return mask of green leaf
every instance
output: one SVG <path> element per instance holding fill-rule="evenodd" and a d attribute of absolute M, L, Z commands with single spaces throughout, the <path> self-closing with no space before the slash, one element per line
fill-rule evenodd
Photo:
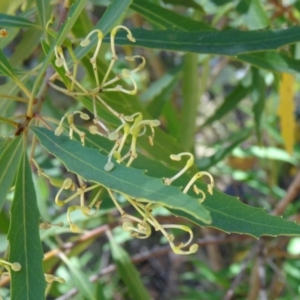
<path fill-rule="evenodd" d="M 10 220 L 9 219 L 8 212 L 2 211 L 0 211 L 0 232 L 7 234 L 9 230 L 9 224 Z M 3 244 L 0 248 L 2 247 L 4 248 L 4 250 L 0 250 L 1 252 L 6 250 L 7 247 L 3 247 L 3 246 Z M 5 237 L 5 244 L 9 244 L 8 243 Z"/>
<path fill-rule="evenodd" d="M 291 236 L 300 235 L 300 226 L 296 223 L 285 220 L 281 217 L 268 215 L 263 208 L 258 208 L 252 207 L 243 203 L 237 198 L 226 195 L 218 191 L 214 191 L 214 200 L 212 197 L 208 197 L 203 204 L 210 212 L 212 217 L 212 223 L 208 225 L 209 226 L 223 231 L 227 233 L 233 233 L 246 234 L 258 238 L 262 236 L 280 236 L 278 235 Z M 182 211 L 171 211 L 175 214 L 187 218 L 200 226 L 208 226 L 196 220 L 191 219 L 190 216 L 186 216 Z"/>
<path fill-rule="evenodd" d="M 178 86 L 178 82 L 181 72 L 181 65 L 180 68 L 176 68 L 168 72 L 156 81 L 151 84 L 151 85 L 141 97 L 141 101 L 145 97 L 148 101 L 150 96 L 152 98 L 151 102 L 147 106 L 147 111 L 153 118 L 157 118 L 160 116 L 164 106 L 165 106 L 165 103 L 169 101 L 171 97 L 171 93 L 172 93 L 176 86 Z"/>
<path fill-rule="evenodd" d="M 181 129 L 180 118 L 179 112 L 176 109 L 173 104 L 169 101 L 167 102 L 166 102 L 163 108 L 163 115 L 166 120 L 167 126 L 166 126 L 168 130 L 169 135 L 175 138 L 179 139 L 179 134 Z M 182 151 L 181 150 L 179 151 L 175 148 L 171 149 L 173 150 L 170 149 L 172 153 L 178 152 Z"/>
<path fill-rule="evenodd" d="M 204 12 L 203 8 L 197 3 L 195 1 L 191 0 L 184 0 L 186 1 L 178 0 L 163 0 L 164 3 L 169 4 L 182 6 L 187 7 L 193 8 L 200 11 L 200 12 Z"/>
<path fill-rule="evenodd" d="M 12 67 L 2 50 L 0 48 L 0 71 L 2 74 L 7 76 L 13 79 L 15 78 L 15 75 Z"/>
<path fill-rule="evenodd" d="M 232 197 L 214 189 L 213 195 L 208 195 L 203 203 L 206 209 L 210 211 L 212 218 L 212 222 L 208 225 L 198 221 L 195 218 L 181 210 L 176 210 L 168 208 L 174 214 L 188 219 L 201 226 L 209 226 L 230 233 L 234 233 L 247 234 L 256 237 L 267 235 L 275 236 L 280 235 L 300 235 L 300 226 L 292 222 L 285 221 L 282 218 L 269 215 L 261 208 L 252 207 L 243 203 L 236 197 Z M 170 168 L 158 161 L 152 160 L 140 154 L 137 160 L 133 162 L 132 167 L 143 170 L 147 169 L 147 175 L 155 177 L 169 177 L 175 174 L 176 170 Z M 87 144 L 96 148 L 100 148 L 103 153 L 108 153 L 113 143 L 104 138 L 99 136 L 95 138 L 87 135 Z M 171 184 L 179 187 L 185 186 L 192 176 L 185 174 Z M 200 182 L 196 184 L 204 190 L 205 186 Z M 197 201 L 194 194 L 191 192 L 192 201 Z M 274 157 L 280 153 L 274 152 Z M 289 155 L 284 151 L 287 156 Z"/>
<path fill-rule="evenodd" d="M 21 270 L 17 272 L 11 271 L 11 300 L 20 300 L 45 299 L 44 295 L 46 286 L 42 265 L 43 259 L 43 253 L 39 236 L 39 214 L 36 195 L 34 187 L 29 163 L 26 152 L 24 149 L 19 166 L 16 180 L 15 193 L 10 213 L 11 215 L 11 221 L 8 236 L 10 247 L 9 262 L 17 262 L 21 264 Z"/>
<path fill-rule="evenodd" d="M 178 15 L 171 11 L 155 5 L 153 6 L 157 6 L 155 10 L 149 10 L 148 4 L 147 2 L 147 6 L 142 5 L 141 0 L 135 0 L 131 7 L 132 8 L 142 15 L 148 20 L 154 23 L 158 26 L 165 29 L 176 29 L 184 31 L 192 31 L 199 30 L 199 23 L 197 26 L 195 21 L 185 17 Z M 247 62 L 262 68 L 268 69 L 273 71 L 286 72 L 300 72 L 300 62 L 283 54 L 276 51 L 266 51 L 257 53 L 243 54 L 238 56 L 239 60 Z M 255 13 L 257 8 L 253 7 L 251 12 Z M 166 17 L 161 19 L 161 13 Z M 158 14 L 158 9 L 162 10 L 162 12 Z M 186 1 L 181 5 L 187 5 Z M 262 27 L 268 26 L 264 24 L 260 26 Z M 260 4 L 255 3 L 254 7 L 255 6 Z M 154 5 L 149 3 L 150 6 Z M 170 16 L 167 14 L 170 12 Z M 257 2 L 256 0 L 253 2 Z M 212 30 L 214 29 L 210 28 Z"/>
<path fill-rule="evenodd" d="M 104 292 L 105 286 L 106 285 L 101 282 L 97 281 L 95 284 L 96 286 L 96 290 L 95 294 L 97 299 L 105 299 L 105 294 Z"/>
<path fill-rule="evenodd" d="M 73 26 L 81 12 L 85 7 L 86 4 L 88 0 L 82 0 L 77 2 L 71 6 L 67 17 L 65 23 L 61 26 L 56 38 L 51 47 L 41 66 L 37 75 L 35 81 L 32 91 L 32 95 L 35 96 L 36 93 L 41 81 L 43 77 L 43 75 L 50 63 L 54 55 L 54 48 L 61 45 L 71 30 Z"/>
<path fill-rule="evenodd" d="M 38 25 L 26 19 L 21 17 L 4 14 L 1 13 L 0 16 L 0 27 L 4 27 L 5 28 L 10 27 L 29 28 L 35 28 L 40 27 Z M 42 0 L 41 2 L 43 2 Z"/>
<path fill-rule="evenodd" d="M 266 51 L 268 52 L 263 52 L 246 54 L 237 56 L 238 59 L 242 61 L 247 62 L 255 66 L 273 71 L 282 72 L 287 72 L 300 73 L 300 61 L 290 57 L 282 53 L 277 52 L 273 51 Z"/>
<path fill-rule="evenodd" d="M 265 104 L 266 98 L 266 89 L 265 80 L 258 68 L 253 68 L 252 75 L 252 97 L 253 105 L 252 109 L 254 116 L 256 135 L 259 143 L 261 143 L 261 138 L 262 134 L 261 129 L 262 118 L 264 111 Z"/>
<path fill-rule="evenodd" d="M 21 5 L 23 3 L 22 0 L 17 0 L 13 1 L 7 0 L 1 0 L 0 12 L 7 13 L 12 13 L 18 9 Z"/>
<path fill-rule="evenodd" d="M 178 77 L 182 70 L 182 66 L 180 65 L 176 67 L 169 70 L 162 76 L 155 81 L 151 83 L 147 90 L 143 92 L 140 96 L 141 101 L 144 102 L 149 102 L 153 100 L 153 98 L 158 97 L 163 91 L 166 88 L 172 83 L 174 79 Z"/>
<path fill-rule="evenodd" d="M 117 267 L 118 272 L 122 280 L 127 288 L 132 299 L 141 299 L 146 300 L 151 298 L 142 281 L 140 275 L 131 261 L 130 257 L 127 252 L 116 243 L 112 236 L 109 235 L 109 240 L 111 248 L 112 254 L 113 259 Z"/>
<path fill-rule="evenodd" d="M 201 158 L 197 160 L 197 167 L 202 170 L 206 170 L 215 165 L 220 161 L 224 159 L 227 155 L 231 153 L 233 149 L 237 147 L 240 143 L 247 139 L 251 134 L 252 130 L 250 129 L 245 129 L 237 133 L 234 133 L 228 138 L 217 143 L 220 145 L 220 149 L 215 152 L 212 156 L 208 157 Z"/>
<path fill-rule="evenodd" d="M 273 160 L 282 161 L 287 162 L 294 165 L 298 165 L 300 160 L 300 156 L 299 153 L 295 152 L 292 156 L 286 151 L 285 150 L 274 147 L 269 147 L 251 146 L 246 149 L 236 148 L 233 153 L 234 156 L 243 157 L 252 156 L 257 157 L 262 159 Z"/>
<path fill-rule="evenodd" d="M 134 0 L 130 7 L 144 17 L 153 24 L 160 27 L 164 29 L 169 28 L 171 29 L 191 31 L 198 31 L 202 29 L 209 30 L 213 29 L 205 23 L 199 21 L 195 21 L 190 18 L 183 16 L 172 11 L 164 8 L 158 5 L 153 4 L 149 1 L 141 0 Z"/>
<path fill-rule="evenodd" d="M 60 255 L 60 259 L 67 265 L 70 270 L 70 272 L 74 285 L 80 291 L 81 299 L 97 300 L 96 299 L 94 295 L 93 290 L 93 286 L 86 277 L 83 271 L 79 268 L 78 263 L 78 259 L 74 258 L 69 259 L 65 254 L 61 254 L 63 255 Z"/>
<path fill-rule="evenodd" d="M 22 137 L 15 137 L 14 139 L 6 143 L 1 150 L 0 163 L 0 167 L 1 171 L 0 176 L 0 211 L 1 211 L 6 199 L 6 196 L 13 182 L 19 163 L 21 157 L 22 147 Z"/>
<path fill-rule="evenodd" d="M 14 51 L 10 58 L 11 65 L 16 66 L 21 64 L 22 66 L 23 61 L 27 59 L 31 56 L 33 52 L 37 47 L 40 44 L 41 40 L 42 31 L 36 28 L 32 28 L 28 30 L 27 31 L 25 35 L 24 33 L 21 37 L 20 35 L 21 40 L 18 43 L 14 48 Z"/>
<path fill-rule="evenodd" d="M 249 87 L 245 87 L 241 85 L 238 85 L 230 94 L 226 96 L 223 103 L 217 108 L 215 113 L 205 121 L 203 125 L 200 127 L 204 127 L 214 122 L 215 121 L 220 119 L 225 115 L 236 107 L 240 101 L 241 101 L 249 94 L 251 89 Z"/>
<path fill-rule="evenodd" d="M 36 0 L 36 4 L 39 17 L 40 21 L 41 24 L 44 32 L 45 37 L 46 35 L 46 25 L 49 19 L 50 15 L 50 0 Z"/>
<path fill-rule="evenodd" d="M 160 160 L 154 160 L 149 158 L 142 154 L 139 154 L 138 159 L 133 161 L 131 167 L 141 170 L 147 170 L 147 175 L 158 178 L 169 177 L 173 176 L 178 170 L 169 168 L 164 164 L 162 164 Z M 114 144 L 114 142 L 107 139 L 107 138 L 97 135 L 92 135 L 89 131 L 82 127 L 78 127 L 81 131 L 85 132 L 86 136 L 85 141 L 87 147 L 96 149 L 101 151 L 101 153 L 107 156 Z M 124 145 L 124 153 L 127 153 L 130 149 Z M 177 168 L 180 162 L 176 162 L 176 166 Z M 172 161 L 169 157 L 168 162 Z M 79 137 L 78 140 L 79 142 Z M 174 161 L 173 164 L 174 166 Z"/>
<path fill-rule="evenodd" d="M 93 19 L 91 19 L 91 16 L 89 11 L 85 10 L 83 10 L 79 16 L 72 29 L 72 33 L 77 37 L 80 39 L 81 39 L 86 36 L 92 31 L 94 26 Z M 104 15 L 106 12 L 105 10 Z M 102 15 L 101 19 L 103 17 Z"/>
<path fill-rule="evenodd" d="M 95 149 L 82 147 L 80 143 L 71 140 L 65 136 L 56 137 L 53 132 L 39 127 L 34 127 L 32 129 L 44 147 L 52 154 L 62 161 L 68 170 L 79 175 L 88 181 L 97 182 L 108 188 L 118 192 L 124 193 L 135 198 L 144 198 L 158 203 L 166 207 L 174 208 L 182 210 L 198 219 L 200 219 L 208 224 L 211 220 L 208 212 L 196 201 L 192 201 L 188 195 L 184 194 L 177 188 L 173 186 L 168 186 L 164 185 L 162 179 L 155 178 L 146 176 L 143 171 L 130 168 L 124 166 L 116 163 L 115 168 L 110 172 L 105 172 L 104 167 L 107 162 L 107 156 L 100 153 Z"/>
<path fill-rule="evenodd" d="M 131 4 L 132 0 L 115 0 L 111 2 L 111 3 L 107 8 L 104 14 L 99 21 L 95 26 L 94 29 L 100 29 L 103 33 L 105 36 L 114 25 L 120 17 L 121 17 Z M 75 52 L 76 57 L 79 59 L 83 58 L 96 44 L 97 42 L 97 38 L 94 34 L 90 40 L 91 40 L 90 44 L 88 46 L 84 47 L 78 47 Z"/>
<path fill-rule="evenodd" d="M 236 8 L 237 11 L 241 12 L 244 16 L 245 22 L 244 22 L 247 27 L 251 30 L 255 30 L 264 28 L 269 26 L 270 24 L 266 11 L 261 2 L 262 1 L 256 0 L 244 0 L 239 2 L 238 6 Z"/>
<path fill-rule="evenodd" d="M 126 38 L 126 33 L 121 32 L 115 37 L 115 42 L 120 45 L 132 45 L 145 47 L 153 49 L 161 49 L 177 51 L 225 55 L 238 55 L 247 53 L 260 51 L 275 50 L 279 47 L 300 41 L 300 26 L 294 26 L 285 29 L 248 31 L 231 30 L 221 31 L 205 31 L 191 32 L 179 31 L 170 29 L 161 31 L 147 30 L 141 28 L 132 30 L 132 33 L 136 40 L 135 44 L 131 42 Z M 108 37 L 104 39 L 108 42 Z"/>

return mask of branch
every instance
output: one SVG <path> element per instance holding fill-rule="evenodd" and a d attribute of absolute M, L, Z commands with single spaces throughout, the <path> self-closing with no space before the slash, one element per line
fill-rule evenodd
<path fill-rule="evenodd" d="M 282 215 L 287 206 L 294 200 L 299 193 L 300 191 L 300 170 L 288 188 L 287 192 L 285 196 L 276 206 L 272 212 L 273 215 Z"/>

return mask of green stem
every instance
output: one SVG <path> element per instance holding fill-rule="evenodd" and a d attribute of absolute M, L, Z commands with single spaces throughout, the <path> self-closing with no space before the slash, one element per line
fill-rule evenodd
<path fill-rule="evenodd" d="M 198 54 L 188 53 L 185 57 L 184 65 L 183 70 L 183 105 L 181 119 L 181 125 L 180 142 L 182 146 L 185 151 L 190 151 L 194 144 L 194 138 L 196 126 L 196 120 L 198 112 L 201 97 L 205 91 L 208 77 L 209 73 L 209 65 L 210 57 L 206 58 L 203 63 L 203 71 L 201 76 L 199 79 L 198 72 Z"/>
<path fill-rule="evenodd" d="M 14 80 L 15 82 L 20 88 L 28 98 L 29 100 L 32 96 L 31 95 L 31 93 L 23 83 L 23 82 L 18 79 L 20 78 L 14 77 Z"/>
<path fill-rule="evenodd" d="M 4 121 L 3 122 L 11 125 L 15 127 L 19 126 L 17 125 L 19 124 L 11 120 L 4 117 L 0 116 L 0 121 Z"/>
<path fill-rule="evenodd" d="M 183 75 L 183 81 L 182 92 L 183 104 L 181 118 L 181 122 L 180 143 L 184 150 L 188 151 L 192 148 L 194 141 L 194 135 L 195 123 L 199 101 L 198 94 L 199 94 L 198 79 L 198 54 L 191 53 L 187 53 L 184 58 Z"/>
<path fill-rule="evenodd" d="M 21 102 L 28 103 L 28 100 L 24 98 L 10 95 L 2 94 L 0 94 L 0 98 L 3 98 L 7 99 Z"/>

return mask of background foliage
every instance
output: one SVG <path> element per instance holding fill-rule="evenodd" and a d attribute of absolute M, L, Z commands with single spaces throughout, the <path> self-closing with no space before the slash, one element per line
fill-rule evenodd
<path fill-rule="evenodd" d="M 0 255 L 5 261 L 21 263 L 22 269 L 7 276 L 0 264 L 0 296 L 4 299 L 192 299 L 295 299 L 299 296 L 299 209 L 300 176 L 298 169 L 300 156 L 298 126 L 298 74 L 300 70 L 299 31 L 300 1 L 240 1 L 196 0 L 183 1 L 169 0 L 15 1 L 1 0 L 0 12 Z M 86 48 L 78 45 L 93 29 L 100 29 L 105 36 L 96 62 L 99 78 L 103 78 L 111 57 L 109 32 L 120 23 L 130 28 L 136 42 L 128 41 L 125 30 L 118 32 L 116 39 L 118 60 L 112 71 L 119 75 L 124 68 L 133 69 L 136 64 L 125 60 L 125 56 L 142 55 L 147 59 L 146 67 L 133 75 L 138 87 L 137 96 L 117 92 L 103 93 L 103 98 L 110 107 L 125 115 L 142 112 L 146 119 L 159 119 L 162 125 L 156 129 L 153 148 L 142 136 L 138 141 L 139 156 L 130 168 L 119 165 L 109 174 L 103 169 L 113 142 L 104 137 L 89 134 L 88 127 L 93 124 L 75 117 L 75 122 L 86 135 L 84 148 L 77 136 L 72 142 L 66 135 L 56 136 L 53 131 L 64 114 L 79 110 L 92 116 L 93 108 L 91 97 L 83 96 L 72 98 L 52 88 L 47 81 L 55 71 L 61 76 L 60 86 L 70 87 L 70 82 L 63 69 L 56 66 L 55 47 L 61 45 L 71 66 L 70 47 L 79 62 L 78 80 L 87 90 L 95 87 L 94 71 L 90 62 L 97 40 L 94 35 Z M 147 199 L 161 206 L 153 212 L 160 224 L 184 224 L 193 229 L 193 241 L 200 246 L 196 254 L 181 256 L 173 253 L 164 236 L 154 230 L 148 239 L 136 239 L 123 230 L 120 216 L 105 190 L 99 195 L 102 202 L 99 210 L 88 218 L 78 211 L 72 212 L 72 220 L 83 232 L 73 233 L 67 225 L 67 208 L 55 205 L 55 195 L 66 177 L 78 178 L 74 174 L 135 198 Z M 214 176 L 216 188 L 200 205 L 194 193 L 182 194 L 181 189 L 197 170 L 209 171 Z M 195 154 L 195 168 L 169 186 L 164 186 L 162 178 L 172 177 L 186 162 L 173 162 L 169 155 L 189 150 Z M 120 125 L 120 120 L 97 102 L 97 114 L 111 131 Z M 119 205 L 130 213 L 135 214 L 124 198 L 118 197 Z M 52 274 L 65 281 L 46 283 L 44 274 Z M 176 241 L 185 241 L 188 236 L 172 228 Z M 92 201 L 99 189 L 87 193 L 86 202 Z M 207 183 L 196 184 L 206 192 Z M 47 224 L 48 229 L 39 228 L 39 224 Z"/>

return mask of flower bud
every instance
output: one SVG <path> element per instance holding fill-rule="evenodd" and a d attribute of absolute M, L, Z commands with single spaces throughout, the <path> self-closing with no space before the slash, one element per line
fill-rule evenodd
<path fill-rule="evenodd" d="M 21 269 L 21 265 L 17 262 L 13 262 L 15 263 L 11 263 L 11 269 L 14 271 L 20 271 Z"/>
<path fill-rule="evenodd" d="M 107 172 L 111 171 L 114 167 L 114 164 L 111 162 L 109 162 L 105 165 L 104 170 Z"/>
<path fill-rule="evenodd" d="M 80 42 L 80 46 L 85 47 L 89 45 L 90 43 L 90 39 L 86 38 Z"/>

